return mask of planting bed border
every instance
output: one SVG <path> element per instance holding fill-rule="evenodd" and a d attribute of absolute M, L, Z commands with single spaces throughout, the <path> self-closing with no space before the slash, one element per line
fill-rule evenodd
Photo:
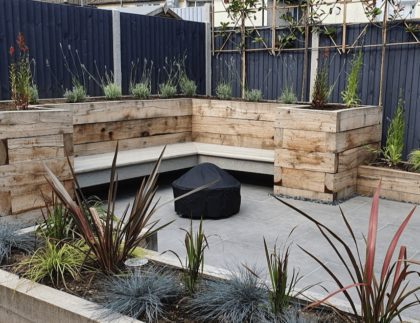
<path fill-rule="evenodd" d="M 369 166 L 359 166 L 358 170 L 357 187 L 357 194 L 372 196 L 380 180 L 381 184 L 380 196 L 387 199 L 404 202 L 420 204 L 420 173 L 417 173 L 381 167 Z"/>

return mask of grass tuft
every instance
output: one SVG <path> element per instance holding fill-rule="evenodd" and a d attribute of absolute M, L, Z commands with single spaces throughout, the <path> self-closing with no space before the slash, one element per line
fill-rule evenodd
<path fill-rule="evenodd" d="M 231 84 L 224 82 L 220 82 L 217 86 L 215 91 L 217 98 L 222 99 L 231 99 L 232 97 L 232 88 Z"/>
<path fill-rule="evenodd" d="M 0 225 L 0 265 L 5 261 L 7 261 L 11 254 L 12 249 L 17 249 L 21 250 L 25 252 L 29 252 L 33 249 L 34 243 L 34 237 L 28 234 L 19 234 L 18 231 L 21 227 L 14 225 L 4 223 Z"/>
<path fill-rule="evenodd" d="M 262 91 L 258 89 L 252 89 L 250 90 L 246 90 L 245 93 L 245 100 L 253 102 L 257 102 L 262 100 Z"/>

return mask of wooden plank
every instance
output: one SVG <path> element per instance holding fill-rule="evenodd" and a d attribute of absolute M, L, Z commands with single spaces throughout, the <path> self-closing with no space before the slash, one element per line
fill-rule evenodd
<path fill-rule="evenodd" d="M 333 132 L 337 132 L 337 111 L 313 110 L 309 108 L 283 107 L 278 107 L 275 125 L 276 128 L 290 129 L 314 131 Z"/>
<path fill-rule="evenodd" d="M 360 165 L 368 162 L 375 158 L 375 154 L 370 151 L 367 147 L 362 146 L 345 151 L 338 154 L 338 166 L 337 171 L 340 172 L 356 168 Z M 377 149 L 379 144 L 372 144 L 370 148 Z"/>
<path fill-rule="evenodd" d="M 209 117 L 193 116 L 192 121 L 192 130 L 193 134 L 202 132 L 240 136 L 245 135 L 256 138 L 269 138 L 274 139 L 274 133 L 273 122 L 265 121 L 260 121 L 236 119 L 228 119 L 216 117 Z"/>
<path fill-rule="evenodd" d="M 334 200 L 334 195 L 332 194 L 327 193 L 315 192 L 307 190 L 305 190 L 290 188 L 279 186 L 274 186 L 274 194 L 277 195 L 282 195 L 290 197 L 298 198 L 302 198 L 312 200 L 316 200 L 326 202 L 333 202 Z"/>
<path fill-rule="evenodd" d="M 35 110 L 29 110 L 27 111 L 16 111 L 0 112 L 0 139 L 28 137 L 50 135 L 61 133 L 73 133 L 72 117 L 72 113 L 68 111 L 45 110 L 41 111 Z"/>
<path fill-rule="evenodd" d="M 164 117 L 185 116 L 191 116 L 192 112 L 192 106 L 191 99 L 167 99 L 163 100 L 135 100 L 113 101 L 102 102 L 80 103 L 72 104 L 71 107 L 73 110 L 73 123 L 77 125 L 89 123 L 98 123 L 119 121 L 141 119 Z"/>
<path fill-rule="evenodd" d="M 357 184 L 357 168 L 356 168 L 345 171 L 333 174 L 329 173 L 326 173 L 325 182 L 325 191 L 328 192 L 338 192 L 344 189 L 349 187 L 353 187 L 355 188 Z"/>
<path fill-rule="evenodd" d="M 336 172 L 338 160 L 335 153 L 328 153 L 310 152 L 282 149 L 275 149 L 275 166 L 279 166 L 287 168 L 291 168 L 323 172 L 332 173 Z"/>
<path fill-rule="evenodd" d="M 63 134 L 64 152 L 65 156 L 69 156 L 69 157 L 74 155 L 74 149 L 73 138 L 73 134 Z"/>
<path fill-rule="evenodd" d="M 335 133 L 360 128 L 381 124 L 382 115 L 382 111 L 376 107 L 369 107 L 362 107 L 338 110 L 334 111 L 322 110 L 314 110 L 309 108 L 285 107 L 279 107 L 276 118 L 275 127 L 287 129 L 330 132 Z"/>
<path fill-rule="evenodd" d="M 276 110 L 279 105 L 278 103 L 251 102 L 218 100 L 213 100 L 193 99 L 193 116 L 210 117 L 218 117 L 234 119 L 252 120 L 261 121 L 269 121 L 274 122 L 276 114 Z"/>
<path fill-rule="evenodd" d="M 284 129 L 283 131 L 282 148 L 297 150 L 302 150 L 310 152 L 332 152 L 336 153 L 357 147 L 380 142 L 381 138 L 381 125 L 374 125 L 376 126 L 367 127 L 348 131 L 339 133 L 289 129 Z"/>
<path fill-rule="evenodd" d="M 8 153 L 7 140 L 5 139 L 1 140 L 0 141 L 0 165 L 4 165 L 8 163 Z"/>
<path fill-rule="evenodd" d="M 403 192 L 399 191 L 385 189 L 381 189 L 380 193 L 380 197 L 396 201 L 411 203 L 420 204 L 420 194 Z M 377 187 L 365 186 L 361 183 L 360 184 L 358 183 L 357 189 L 357 193 L 361 195 L 369 196 L 373 196 L 374 193 Z"/>
<path fill-rule="evenodd" d="M 10 191 L 0 191 L 0 216 L 8 215 L 11 214 L 11 196 Z"/>
<path fill-rule="evenodd" d="M 191 116 L 183 116 L 179 117 L 171 117 L 135 120 L 113 122 L 79 125 L 75 126 L 73 140 L 75 145 L 93 142 L 111 141 L 125 139 L 147 137 L 156 135 L 178 133 L 191 131 Z"/>
<path fill-rule="evenodd" d="M 63 158 L 51 159 L 42 161 L 38 160 L 23 162 L 1 166 L 0 167 L 0 190 L 11 188 L 26 186 L 31 187 L 35 185 L 41 184 L 46 182 L 45 177 L 45 170 L 43 164 L 45 163 L 60 180 L 67 180 L 72 178 L 69 166 L 66 158 L 62 157 Z"/>
<path fill-rule="evenodd" d="M 191 141 L 191 132 L 181 132 L 169 134 L 157 135 L 147 137 L 137 138 L 123 139 L 118 141 L 120 151 L 134 149 L 177 143 L 187 142 Z M 113 140 L 114 141 L 108 141 L 91 143 L 79 144 L 74 146 L 74 152 L 75 156 L 82 156 L 105 153 L 114 152 L 116 147 L 117 141 Z"/>
<path fill-rule="evenodd" d="M 57 135 L 52 135 L 32 137 L 21 138 L 11 139 L 8 140 L 9 158 L 9 163 L 12 164 L 17 162 L 38 160 L 42 160 L 52 158 L 57 158 L 64 157 L 64 149 L 63 134 L 55 134 Z"/>
<path fill-rule="evenodd" d="M 382 124 L 382 109 L 378 107 L 374 106 L 366 106 L 364 107 L 360 107 L 348 109 L 344 109 L 339 111 L 338 116 L 337 132 L 340 132 L 360 128 L 376 125 Z"/>
<path fill-rule="evenodd" d="M 381 180 L 381 189 L 386 190 L 404 193 L 415 194 L 420 195 L 420 174 L 413 173 L 407 172 L 390 170 L 388 173 L 386 168 L 380 168 L 376 171 L 375 169 L 364 169 L 360 166 L 358 174 L 357 184 L 364 187 L 370 187 L 376 189 L 380 180 Z M 400 177 L 399 173 L 409 173 Z"/>
<path fill-rule="evenodd" d="M 384 167 L 370 166 L 366 165 L 363 165 L 359 166 L 358 171 L 359 175 L 363 176 L 382 177 L 389 177 L 405 179 L 413 181 L 420 181 L 420 173 L 410 172 L 405 171 L 396 169 L 392 169 Z"/>
<path fill-rule="evenodd" d="M 277 178 L 276 185 L 282 186 L 288 188 L 300 189 L 305 190 L 324 193 L 325 189 L 325 179 L 326 173 L 322 172 L 317 172 L 305 170 L 286 168 L 281 168 Z"/>
<path fill-rule="evenodd" d="M 283 137 L 284 129 L 278 128 L 274 128 L 274 146 L 278 148 L 282 148 L 283 146 Z"/>
<path fill-rule="evenodd" d="M 27 186 L 15 189 L 11 191 L 11 201 L 12 213 L 16 214 L 24 212 L 45 206 L 45 202 L 43 198 L 42 193 L 47 199 L 51 194 L 51 189 L 48 183 L 43 185 Z M 64 187 L 72 194 L 72 190 L 73 180 L 63 182 Z"/>
<path fill-rule="evenodd" d="M 197 142 L 215 144 L 234 146 L 252 148 L 270 149 L 274 149 L 274 141 L 270 138 L 257 138 L 250 136 L 244 135 L 236 136 L 238 135 L 220 134 L 211 133 L 203 132 L 198 133 L 193 133 L 192 137 L 193 141 Z"/>
<path fill-rule="evenodd" d="M 382 129 L 382 124 L 377 124 L 372 126 L 361 128 L 356 129 L 338 133 L 337 132 L 335 152 L 342 152 L 346 150 L 370 144 L 376 144 L 381 141 Z"/>

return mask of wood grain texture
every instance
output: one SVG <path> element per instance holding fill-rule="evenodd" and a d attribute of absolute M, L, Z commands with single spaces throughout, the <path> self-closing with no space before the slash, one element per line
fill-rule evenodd
<path fill-rule="evenodd" d="M 282 186 L 289 188 L 299 189 L 311 191 L 325 193 L 325 181 L 326 173 L 322 172 L 309 171 L 305 170 L 298 169 L 284 168 L 276 168 L 276 180 L 275 185 Z"/>
<path fill-rule="evenodd" d="M 240 135 L 240 136 L 228 134 L 223 134 L 200 132 L 194 132 L 192 136 L 192 141 L 197 142 L 215 144 L 243 147 L 251 148 L 270 149 L 274 149 L 274 143 L 272 138 L 257 138 L 250 135 Z"/>
<path fill-rule="evenodd" d="M 415 173 L 390 169 L 381 167 L 367 166 L 359 166 L 358 170 L 357 189 L 357 193 L 364 195 L 373 195 L 378 185 L 379 181 L 381 181 L 381 189 L 380 193 L 381 197 L 399 201 L 416 203 L 420 203 L 420 173 Z"/>
<path fill-rule="evenodd" d="M 337 154 L 332 153 L 328 153 L 310 152 L 293 150 L 285 149 L 275 149 L 275 166 L 280 166 L 286 168 L 292 168 L 313 171 L 332 173 L 335 173 L 337 170 Z"/>
<path fill-rule="evenodd" d="M 123 121 L 77 125 L 75 125 L 74 134 L 73 140 L 75 145 L 96 142 L 112 141 L 133 138 L 147 137 L 157 135 L 170 134 L 191 131 L 191 116 L 169 117 Z"/>
<path fill-rule="evenodd" d="M 275 184 L 274 189 L 274 194 L 277 195 L 283 195 L 289 197 L 296 197 L 301 198 L 326 202 L 333 202 L 334 200 L 334 194 L 317 192 L 312 191 L 308 190 L 298 189 L 285 187 L 281 186 L 276 186 Z"/>
<path fill-rule="evenodd" d="M 11 214 L 12 209 L 11 206 L 11 196 L 10 191 L 1 191 L 1 188 L 0 190 L 0 216 L 8 215 Z"/>

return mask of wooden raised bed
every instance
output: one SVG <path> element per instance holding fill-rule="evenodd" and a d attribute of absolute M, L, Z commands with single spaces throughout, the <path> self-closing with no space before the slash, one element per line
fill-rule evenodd
<path fill-rule="evenodd" d="M 392 200 L 420 204 L 420 173 L 409 172 L 382 167 L 368 166 L 359 166 L 358 170 L 357 187 L 357 194 L 372 196 L 377 187 L 380 180 L 381 180 L 381 185 L 380 196 Z"/>
<path fill-rule="evenodd" d="M 274 193 L 288 196 L 332 202 L 338 199 L 344 199 L 356 193 L 357 175 L 357 168 L 372 156 L 366 145 L 374 147 L 380 144 L 381 136 L 382 110 L 377 107 L 370 106 L 336 110 L 315 110 L 308 107 L 278 107 L 275 125 L 275 173 Z"/>
<path fill-rule="evenodd" d="M 44 163 L 59 176 L 69 189 L 72 184 L 72 178 L 66 155 L 72 159 L 73 151 L 73 138 L 72 113 L 68 111 L 59 109 L 50 110 L 38 109 L 23 111 L 0 111 L 0 215 L 16 214 L 41 207 L 44 203 L 41 192 L 50 197 L 50 190 L 44 177 Z"/>

